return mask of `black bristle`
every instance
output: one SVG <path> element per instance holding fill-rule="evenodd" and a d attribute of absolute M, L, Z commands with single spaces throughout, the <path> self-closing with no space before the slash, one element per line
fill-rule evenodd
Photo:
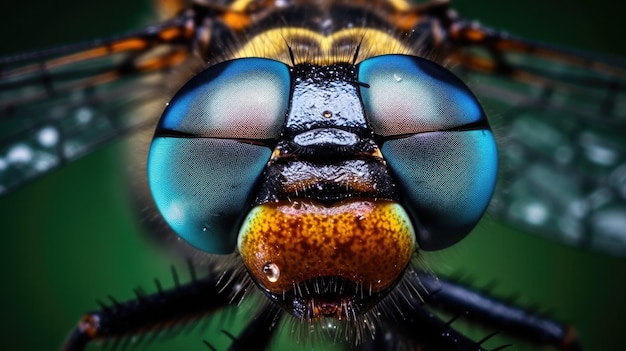
<path fill-rule="evenodd" d="M 159 296 L 163 296 L 163 289 L 159 279 L 157 278 L 155 278 L 154 281 L 157 288 L 157 293 L 158 291 Z"/>
<path fill-rule="evenodd" d="M 479 345 L 481 345 L 496 335 L 500 333 L 500 331 L 496 331 L 487 335 L 480 340 L 476 342 Z"/>
<path fill-rule="evenodd" d="M 108 307 L 106 304 L 99 300 L 96 300 L 96 303 L 99 305 L 101 310 L 104 311 L 108 311 L 106 312 L 110 311 L 109 305 Z"/>
<path fill-rule="evenodd" d="M 191 259 L 188 259 L 187 262 L 188 269 L 190 274 L 190 278 L 193 284 L 197 282 L 197 279 L 195 267 Z"/>
<path fill-rule="evenodd" d="M 207 347 L 213 351 L 217 351 L 217 349 L 206 340 L 203 340 L 203 342 Z"/>
<path fill-rule="evenodd" d="M 120 306 L 120 303 L 111 295 L 107 295 L 107 297 L 113 304 L 116 308 Z"/>
<path fill-rule="evenodd" d="M 180 283 L 178 274 L 176 269 L 174 265 L 172 265 L 171 268 L 171 272 L 175 287 L 177 290 L 180 289 Z"/>

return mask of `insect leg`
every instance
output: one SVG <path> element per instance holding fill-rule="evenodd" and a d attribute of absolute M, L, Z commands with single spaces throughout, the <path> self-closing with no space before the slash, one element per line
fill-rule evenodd
<path fill-rule="evenodd" d="M 237 337 L 233 337 L 233 342 L 228 350 L 233 351 L 260 350 L 264 350 L 271 340 L 282 316 L 282 312 L 278 306 L 274 304 L 267 304 L 255 318 L 249 322 L 245 329 Z"/>
<path fill-rule="evenodd" d="M 419 286 L 423 286 L 427 293 L 423 295 L 426 304 L 456 315 L 466 315 L 472 323 L 484 325 L 525 341 L 543 345 L 551 345 L 563 350 L 581 350 L 581 346 L 577 338 L 576 333 L 572 328 L 547 318 L 470 289 L 464 286 L 448 280 L 435 278 L 431 275 L 420 272 L 410 278 L 419 280 Z"/>
<path fill-rule="evenodd" d="M 141 289 L 135 289 L 136 298 L 125 302 L 118 302 L 111 298 L 112 304 L 108 305 L 101 303 L 101 309 L 85 314 L 81 319 L 66 341 L 63 350 L 68 351 L 82 350 L 92 341 L 96 340 L 117 342 L 135 336 L 142 336 L 149 333 L 155 335 L 164 329 L 173 329 L 196 321 L 241 299 L 246 289 L 241 284 L 239 279 L 235 279 L 239 271 L 235 269 L 227 269 L 221 273 L 214 273 L 202 278 L 195 278 L 195 270 L 191 269 L 192 280 L 186 284 L 179 284 L 177 276 L 174 270 L 175 285 L 172 289 L 166 290 L 162 289 L 161 284 L 157 281 L 157 292 L 148 295 Z M 253 323 L 264 321 L 269 317 L 258 317 Z"/>
<path fill-rule="evenodd" d="M 364 351 L 375 350 L 389 350 L 402 349 L 407 346 L 416 350 L 450 350 L 461 351 L 465 350 L 480 351 L 485 350 L 480 344 L 465 336 L 451 326 L 451 322 L 443 320 L 430 310 L 426 304 L 418 300 L 400 298 L 394 301 L 395 307 L 401 311 L 401 316 L 385 316 L 380 324 L 382 328 L 378 328 L 373 340 L 361 346 L 360 350 Z"/>

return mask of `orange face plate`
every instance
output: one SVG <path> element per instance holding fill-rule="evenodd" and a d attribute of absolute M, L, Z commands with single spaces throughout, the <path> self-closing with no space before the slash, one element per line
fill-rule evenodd
<path fill-rule="evenodd" d="M 271 293 L 280 294 L 292 290 L 296 285 L 317 277 L 339 277 L 361 285 L 366 291 L 379 292 L 391 286 L 405 269 L 415 248 L 415 238 L 412 225 L 407 214 L 399 204 L 387 200 L 351 199 L 327 206 L 308 200 L 286 202 L 268 203 L 253 208 L 248 215 L 239 234 L 238 249 L 247 268 L 257 281 Z"/>

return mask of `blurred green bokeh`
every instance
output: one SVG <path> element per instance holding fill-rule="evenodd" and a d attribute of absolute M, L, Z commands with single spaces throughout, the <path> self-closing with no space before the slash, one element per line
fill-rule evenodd
<path fill-rule="evenodd" d="M 127 141 L 119 141 L 8 196 L 0 198 L 1 231 L 5 240 L 0 250 L 4 285 L 0 290 L 0 350 L 57 350 L 82 313 L 96 307 L 95 299 L 105 299 L 108 293 L 121 300 L 132 297 L 132 289 L 140 285 L 152 290 L 154 276 L 170 282 L 169 265 L 176 262 L 142 239 L 140 225 L 135 218 L 126 184 L 126 170 L 130 167 L 120 155 L 127 152 Z M 494 292 L 502 296 L 517 295 L 521 305 L 536 305 L 577 328 L 586 350 L 615 350 L 625 348 L 626 334 L 621 330 L 626 312 L 626 260 L 603 256 L 565 247 L 490 221 L 483 221 L 471 236 L 453 248 L 430 256 L 429 264 L 436 272 L 462 274 L 479 287 L 495 283 Z M 530 38 L 590 50 L 626 56 L 622 11 L 612 8 L 610 1 L 543 1 L 505 2 L 493 0 L 459 1 L 452 2 L 463 16 Z M 149 22 L 152 15 L 148 1 L 127 1 L 87 2 L 75 0 L 37 1 L 0 5 L 0 54 L 51 46 L 124 32 Z M 154 347 L 165 351 L 173 348 L 206 350 L 200 340 L 205 339 L 222 348 L 229 343 L 224 334 L 213 336 L 208 333 L 200 335 L 194 333 Z M 274 349 L 296 349 L 292 343 L 281 340 Z M 478 329 L 469 329 L 470 335 L 478 339 L 488 332 Z M 532 350 L 530 346 L 518 345 L 514 350 Z M 227 327 L 232 332 L 241 326 Z M 214 325 L 217 331 L 225 325 Z"/>

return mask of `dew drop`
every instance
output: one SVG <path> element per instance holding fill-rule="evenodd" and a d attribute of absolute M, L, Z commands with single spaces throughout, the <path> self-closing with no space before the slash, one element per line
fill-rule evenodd
<path fill-rule="evenodd" d="M 88 108 L 83 107 L 76 110 L 75 115 L 76 121 L 80 124 L 85 124 L 90 123 L 93 117 L 93 111 Z"/>
<path fill-rule="evenodd" d="M 24 144 L 19 144 L 12 147 L 8 152 L 6 157 L 9 162 L 12 163 L 24 164 L 29 162 L 34 158 L 32 149 L 28 146 Z"/>
<path fill-rule="evenodd" d="M 545 222 L 548 218 L 548 213 L 546 208 L 544 204 L 538 203 L 531 203 L 526 206 L 524 213 L 524 219 L 530 224 L 539 225 Z"/>
<path fill-rule="evenodd" d="M 44 127 L 38 132 L 37 137 L 38 140 L 41 145 L 45 147 L 51 147 L 56 145 L 59 139 L 59 132 L 53 127 Z"/>
<path fill-rule="evenodd" d="M 267 263 L 263 268 L 263 272 L 266 276 L 269 281 L 273 283 L 277 281 L 280 275 L 280 270 L 276 264 L 272 263 Z"/>

